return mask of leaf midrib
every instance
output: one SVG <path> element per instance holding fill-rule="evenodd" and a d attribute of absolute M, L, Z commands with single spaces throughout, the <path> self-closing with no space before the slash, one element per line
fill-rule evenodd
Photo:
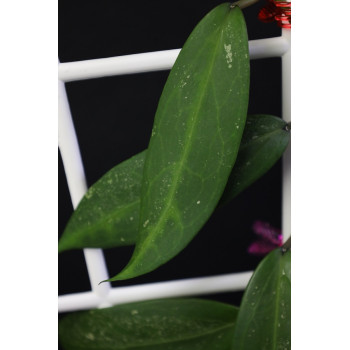
<path fill-rule="evenodd" d="M 110 218 L 114 218 L 116 215 L 116 213 L 122 213 L 122 215 L 129 210 L 134 206 L 135 206 L 140 202 L 140 198 L 139 198 L 126 205 L 122 206 L 124 207 L 119 207 L 115 209 L 107 215 L 105 215 L 90 226 L 85 226 L 80 229 L 72 229 L 69 231 L 78 233 L 89 232 L 94 232 L 96 231 L 96 227 L 105 227 L 104 223 Z M 66 231 L 63 233 L 66 234 Z"/>
<path fill-rule="evenodd" d="M 183 171 L 184 166 L 190 152 L 192 142 L 191 141 L 191 137 L 193 134 L 195 125 L 198 119 L 199 113 L 202 109 L 201 104 L 204 98 L 206 89 L 202 89 L 200 95 L 198 99 L 199 103 L 198 104 L 200 107 L 195 111 L 194 120 L 189 131 L 187 133 L 185 137 L 186 141 L 186 145 L 184 148 L 183 155 L 179 163 L 178 169 L 175 173 L 174 177 L 175 185 L 171 189 L 167 197 L 166 205 L 156 225 L 152 229 L 153 232 L 158 232 L 163 225 L 167 216 L 169 209 L 171 209 L 173 199 L 178 188 L 178 186 L 180 175 Z M 210 68 L 207 75 L 204 86 L 207 86 L 210 78 L 211 77 L 216 55 L 219 44 L 221 42 L 221 37 L 218 41 L 217 42 L 212 54 L 212 60 L 210 64 Z M 145 246 L 149 244 L 149 241 L 153 241 L 151 235 L 148 235 L 143 244 Z M 228 12 L 225 18 L 222 23 L 224 23 L 230 12 Z M 222 38 L 223 31 L 221 28 L 221 36 Z M 142 224 L 140 220 L 140 228 Z"/>

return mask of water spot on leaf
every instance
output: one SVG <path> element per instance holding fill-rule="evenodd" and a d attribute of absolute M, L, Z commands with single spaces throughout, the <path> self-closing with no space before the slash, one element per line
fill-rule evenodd
<path fill-rule="evenodd" d="M 96 339 L 95 338 L 94 334 L 90 333 L 87 333 L 86 336 L 86 338 L 92 341 Z"/>
<path fill-rule="evenodd" d="M 227 44 L 224 44 L 224 48 L 226 53 L 226 61 L 228 65 L 229 69 L 230 68 L 233 66 L 229 63 L 232 63 L 232 57 L 231 44 L 225 45 Z"/>

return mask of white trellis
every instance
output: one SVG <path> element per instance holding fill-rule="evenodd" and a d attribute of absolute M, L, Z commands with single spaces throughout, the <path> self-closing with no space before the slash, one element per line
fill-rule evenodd
<path fill-rule="evenodd" d="M 75 131 L 65 89 L 65 82 L 89 79 L 109 76 L 166 70 L 171 69 L 181 49 L 161 51 L 66 63 L 59 63 L 58 67 L 59 89 L 59 146 L 63 162 L 73 207 L 76 208 L 79 202 L 87 190 L 86 178 Z M 252 271 L 207 277 L 195 278 L 174 281 L 154 283 L 124 287 L 112 288 L 110 283 L 99 284 L 99 282 L 108 278 L 107 270 L 102 249 L 83 249 L 92 290 L 88 292 L 77 293 L 59 296 L 58 310 L 62 312 L 105 307 L 123 303 L 158 298 L 198 295 L 244 290 L 251 276 Z M 277 57 L 282 57 L 282 118 L 289 122 L 291 117 L 291 34 L 289 29 L 282 29 L 282 35 L 279 37 L 249 41 L 250 59 Z M 285 153 L 283 160 L 282 222 L 282 230 L 285 241 L 290 234 L 291 221 L 290 216 L 290 147 Z"/>

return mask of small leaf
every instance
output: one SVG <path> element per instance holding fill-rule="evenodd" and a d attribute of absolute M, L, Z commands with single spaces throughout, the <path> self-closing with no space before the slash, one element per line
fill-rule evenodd
<path fill-rule="evenodd" d="M 238 309 L 232 306 L 217 302 L 198 299 L 163 299 L 122 305 L 108 308 L 76 313 L 68 315 L 59 322 L 59 340 L 65 350 L 116 350 L 120 349 L 139 350 L 220 350 L 229 350 Z"/>
<path fill-rule="evenodd" d="M 290 132 L 286 130 L 286 122 L 279 118 L 268 115 L 256 114 L 258 115 L 250 115 L 247 121 L 239 151 L 239 156 L 232 171 L 221 199 L 220 204 L 226 203 L 257 180 L 273 166 L 281 156 L 289 143 L 290 136 Z"/>
<path fill-rule="evenodd" d="M 108 248 L 135 244 L 138 231 L 140 197 L 142 174 L 146 152 L 145 151 L 114 167 L 93 185 L 81 201 L 71 217 L 59 242 L 59 252 L 71 249 L 91 247 L 98 248 Z M 253 182 L 265 173 L 282 155 L 289 141 L 290 133 L 285 131 L 286 122 L 277 117 L 266 115 L 248 115 L 246 124 L 236 162 L 232 171 L 220 204 L 223 205 L 231 200 Z M 267 127 L 261 129 L 261 124 Z M 258 121 L 263 119 L 263 124 Z"/>
<path fill-rule="evenodd" d="M 251 279 L 244 294 L 237 319 L 231 350 L 248 350 L 255 349 L 278 350 L 290 350 L 291 346 L 291 254 L 290 250 L 284 253 L 282 247 L 273 251 L 266 256 L 258 266 Z"/>
<path fill-rule="evenodd" d="M 156 114 L 151 138 L 145 161 L 141 198 L 139 231 L 133 256 L 123 271 L 110 280 L 119 280 L 131 278 L 150 272 L 168 261 L 180 252 L 191 241 L 213 212 L 223 192 L 232 168 L 236 159 L 246 119 L 249 93 L 249 57 L 247 32 L 243 15 L 239 7 L 230 8 L 230 4 L 226 3 L 216 7 L 198 24 L 184 45 L 169 76 L 162 94 Z"/>

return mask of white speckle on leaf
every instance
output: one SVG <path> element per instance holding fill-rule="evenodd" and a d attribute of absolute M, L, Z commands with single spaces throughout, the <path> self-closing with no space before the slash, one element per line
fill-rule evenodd
<path fill-rule="evenodd" d="M 86 338 L 93 341 L 95 338 L 94 334 L 90 333 L 87 333 L 86 336 Z"/>
<path fill-rule="evenodd" d="M 197 204 L 200 204 L 200 200 L 199 201 L 198 199 Z"/>
<path fill-rule="evenodd" d="M 132 221 L 135 219 L 132 217 L 129 218 L 131 222 Z"/>
<path fill-rule="evenodd" d="M 121 239 L 121 242 L 125 242 L 125 238 L 121 237 L 120 241 Z"/>
<path fill-rule="evenodd" d="M 138 314 L 138 310 L 133 310 L 132 309 L 131 314 L 134 315 Z"/>
<path fill-rule="evenodd" d="M 90 189 L 85 195 L 85 196 L 87 199 L 91 198 L 91 197 L 93 194 L 93 189 Z"/>
<path fill-rule="evenodd" d="M 224 44 L 224 48 L 226 53 L 226 61 L 228 65 L 228 68 L 230 68 L 233 66 L 229 63 L 232 63 L 232 57 L 231 44 L 225 45 L 227 44 Z"/>
<path fill-rule="evenodd" d="M 148 225 L 149 221 L 150 220 L 146 220 L 143 225 L 143 227 L 146 227 Z"/>

